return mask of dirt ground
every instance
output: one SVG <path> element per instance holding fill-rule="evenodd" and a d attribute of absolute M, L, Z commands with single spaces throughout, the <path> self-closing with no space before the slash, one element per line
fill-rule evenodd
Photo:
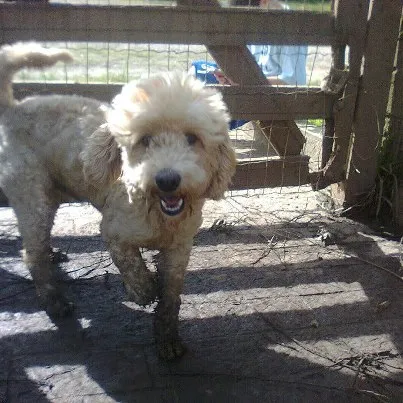
<path fill-rule="evenodd" d="M 186 279 L 180 314 L 180 331 L 190 351 L 182 360 L 171 364 L 159 362 L 156 356 L 152 332 L 152 307 L 143 309 L 127 301 L 117 270 L 111 262 L 98 233 L 99 215 L 90 206 L 79 204 L 63 205 L 59 211 L 54 230 L 54 245 L 68 253 L 69 261 L 61 265 L 61 279 L 69 296 L 75 301 L 76 309 L 73 318 L 53 322 L 38 307 L 32 284 L 20 256 L 21 243 L 12 211 L 8 208 L 0 208 L 0 402 L 308 402 L 324 400 L 331 402 L 403 402 L 403 363 L 401 355 L 403 347 L 403 293 L 400 242 L 381 238 L 363 225 L 331 215 L 322 209 L 316 195 L 306 187 L 233 194 L 224 201 L 206 204 L 205 222 L 196 239 Z M 148 263 L 152 264 L 153 251 L 143 251 Z"/>

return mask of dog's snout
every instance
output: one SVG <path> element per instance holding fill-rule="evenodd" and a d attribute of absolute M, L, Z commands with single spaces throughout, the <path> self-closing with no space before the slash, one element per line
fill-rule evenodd
<path fill-rule="evenodd" d="M 181 177 L 177 171 L 170 169 L 162 169 L 162 170 L 158 172 L 155 178 L 156 183 L 158 187 L 161 191 L 167 192 L 171 192 L 175 191 L 178 187 L 181 181 Z"/>

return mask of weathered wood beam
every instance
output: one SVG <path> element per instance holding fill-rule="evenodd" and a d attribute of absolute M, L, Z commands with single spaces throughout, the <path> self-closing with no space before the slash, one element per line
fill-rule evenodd
<path fill-rule="evenodd" d="M 343 187 L 342 181 L 346 178 L 349 167 L 351 139 L 359 84 L 361 75 L 361 65 L 364 54 L 367 26 L 367 20 L 369 4 L 367 0 L 358 0 L 354 2 L 347 0 L 335 0 L 334 5 L 335 23 L 345 42 L 350 46 L 349 63 L 349 69 L 345 86 L 341 88 L 340 96 L 334 105 L 334 135 L 332 153 L 326 156 L 327 160 L 321 171 L 311 174 L 313 188 L 316 190 L 322 189 L 332 184 L 340 183 L 340 188 Z M 330 73 L 335 76 L 331 79 L 337 80 L 337 75 L 340 75 L 339 80 L 343 76 L 339 70 L 335 70 Z M 333 63 L 335 68 L 341 67 L 337 60 L 336 55 L 333 55 Z M 339 198 L 335 192 L 334 197 Z"/>
<path fill-rule="evenodd" d="M 403 8 L 402 11 L 400 26 L 400 33 L 397 50 L 395 68 L 393 75 L 391 97 L 390 103 L 388 109 L 388 118 L 387 133 L 393 140 L 393 153 L 390 157 L 391 163 L 396 162 L 403 157 L 403 73 Z M 399 227 L 403 229 L 403 177 L 399 177 L 398 190 L 395 194 L 394 200 L 392 200 L 395 218 Z"/>
<path fill-rule="evenodd" d="M 321 170 L 327 166 L 332 155 L 334 139 L 335 129 L 335 123 L 333 115 L 332 117 L 325 120 L 325 128 L 322 140 Z M 345 43 L 340 45 L 332 45 L 331 48 L 332 59 L 331 71 L 344 71 L 346 67 L 345 61 L 346 57 L 346 47 Z M 332 12 L 335 16 L 335 6 L 337 6 L 336 0 L 332 0 L 331 6 Z"/>
<path fill-rule="evenodd" d="M 277 157 L 271 157 L 267 159 L 253 159 L 247 162 L 238 162 L 235 175 L 230 186 L 230 190 L 237 190 L 293 186 L 297 186 L 304 185 L 309 183 L 309 171 L 308 166 L 309 156 L 299 155 L 301 156 Z M 7 199 L 0 189 L 0 207 L 9 205 Z"/>
<path fill-rule="evenodd" d="M 284 87 L 278 88 L 270 86 L 242 86 L 221 87 L 222 93 L 232 115 L 237 119 L 246 119 L 264 121 L 274 121 L 271 126 L 277 126 L 278 121 L 293 121 L 297 119 L 317 118 L 324 119 L 332 116 L 335 96 L 322 93 L 319 88 L 305 89 L 296 89 L 292 87 Z"/>
<path fill-rule="evenodd" d="M 232 190 L 251 189 L 288 186 L 295 186 L 304 185 L 309 183 L 309 171 L 308 167 L 309 157 L 304 155 L 299 156 L 277 157 L 273 157 L 266 159 L 258 159 L 242 163 L 238 163 L 236 173 L 233 179 L 231 187 Z"/>
<path fill-rule="evenodd" d="M 291 11 L 244 10 L 228 8 L 213 8 L 204 6 L 194 7 L 163 7 L 74 5 L 20 2 L 11 4 L 0 4 L 0 41 L 4 43 L 32 40 L 45 41 L 84 41 L 138 43 L 161 43 L 223 45 L 244 45 L 252 43 L 330 45 L 338 42 L 331 14 Z"/>
<path fill-rule="evenodd" d="M 320 92 L 319 88 L 303 89 L 296 90 L 292 87 L 285 87 L 279 88 L 268 86 L 246 86 L 242 87 L 234 86 L 229 87 L 223 86 L 216 86 L 223 94 L 224 100 L 227 104 L 232 117 L 236 119 L 263 120 L 272 119 L 276 121 L 287 119 L 293 120 L 298 119 L 317 118 L 324 119 L 332 117 L 332 108 L 334 100 L 334 96 Z M 91 84 L 19 83 L 14 85 L 14 92 L 17 99 L 36 94 L 49 94 L 53 93 L 64 94 L 72 94 L 94 98 L 104 102 L 109 102 L 121 91 L 121 85 Z M 272 125 L 276 126 L 277 122 Z"/>
<path fill-rule="evenodd" d="M 361 67 L 363 72 L 358 89 L 353 125 L 354 137 L 350 144 L 352 150 L 346 180 L 338 186 L 333 186 L 335 199 L 339 204 L 345 207 L 361 207 L 363 203 L 368 203 L 371 194 L 375 188 L 379 147 L 383 131 L 391 82 L 402 11 L 402 3 L 395 0 L 371 0 L 367 29 L 365 40 L 364 59 Z"/>

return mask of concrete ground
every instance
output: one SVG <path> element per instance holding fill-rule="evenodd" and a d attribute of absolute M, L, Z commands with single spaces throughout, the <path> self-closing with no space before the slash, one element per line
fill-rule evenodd
<path fill-rule="evenodd" d="M 205 210 L 205 222 L 196 239 L 186 279 L 180 314 L 180 331 L 190 351 L 181 361 L 168 364 L 159 361 L 156 356 L 152 332 L 152 308 L 143 309 L 127 301 L 118 272 L 111 262 L 98 233 L 98 215 L 90 206 L 75 204 L 61 206 L 54 229 L 54 245 L 68 253 L 69 261 L 61 265 L 61 279 L 69 296 L 75 301 L 76 309 L 73 318 L 53 322 L 38 307 L 32 284 L 20 256 L 21 243 L 11 208 L 0 208 L 0 402 L 314 402 L 403 402 L 403 290 L 400 242 L 382 239 L 363 225 L 330 215 L 320 208 L 315 194 L 306 187 L 234 194 L 219 203 L 208 203 Z M 153 251 L 143 251 L 148 263 L 152 264 Z"/>

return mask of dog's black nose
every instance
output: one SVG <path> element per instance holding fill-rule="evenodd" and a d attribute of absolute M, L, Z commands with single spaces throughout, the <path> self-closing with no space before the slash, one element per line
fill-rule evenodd
<path fill-rule="evenodd" d="M 157 173 L 155 179 L 157 185 L 160 190 L 166 192 L 171 192 L 175 191 L 178 187 L 181 181 L 181 176 L 175 171 L 171 169 L 163 169 Z"/>

